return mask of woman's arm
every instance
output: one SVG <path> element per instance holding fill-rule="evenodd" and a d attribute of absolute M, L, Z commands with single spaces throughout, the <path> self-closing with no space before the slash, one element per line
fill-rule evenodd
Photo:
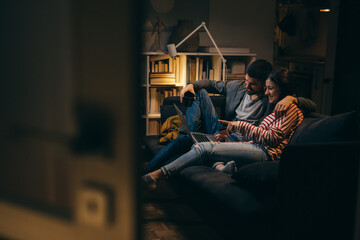
<path fill-rule="evenodd" d="M 258 127 L 255 126 L 246 122 L 238 121 L 236 128 L 239 130 L 246 140 L 253 141 L 256 143 L 266 145 L 272 147 L 276 146 L 291 132 L 298 122 L 302 120 L 302 115 L 298 108 L 293 104 L 288 110 L 285 115 L 281 117 L 276 119 L 275 114 L 273 113 L 267 116 L 261 123 Z M 301 114 L 301 116 L 298 115 Z"/>

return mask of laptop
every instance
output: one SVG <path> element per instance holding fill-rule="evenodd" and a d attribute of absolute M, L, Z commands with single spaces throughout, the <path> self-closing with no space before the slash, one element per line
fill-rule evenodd
<path fill-rule="evenodd" d="M 197 144 L 201 142 L 216 142 L 216 140 L 214 136 L 210 134 L 206 134 L 197 132 L 190 132 L 187 124 L 185 118 L 185 116 L 181 111 L 176 105 L 177 104 L 173 103 L 174 106 L 180 119 L 182 127 L 183 127 L 186 133 L 190 135 L 194 143 Z"/>

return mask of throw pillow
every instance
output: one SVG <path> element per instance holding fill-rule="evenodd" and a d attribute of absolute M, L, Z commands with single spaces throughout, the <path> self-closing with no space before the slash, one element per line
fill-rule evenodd
<path fill-rule="evenodd" d="M 345 113 L 321 118 L 305 118 L 296 130 L 289 144 L 319 143 L 322 142 L 328 142 L 351 141 L 357 139 L 357 123 L 356 112 L 349 112 Z"/>

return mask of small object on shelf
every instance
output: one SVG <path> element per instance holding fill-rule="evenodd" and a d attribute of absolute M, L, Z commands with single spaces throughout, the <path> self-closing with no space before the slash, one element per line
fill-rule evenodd
<path fill-rule="evenodd" d="M 157 17 L 157 21 L 153 29 L 152 36 L 156 31 L 155 40 L 156 47 L 155 51 L 158 52 L 162 52 L 161 45 L 161 36 L 162 30 L 164 27 L 166 31 L 169 32 L 168 28 L 163 22 L 159 16 Z"/>
<path fill-rule="evenodd" d="M 240 54 L 245 53 L 250 53 L 250 49 L 249 48 L 231 47 L 219 47 L 219 49 L 223 54 L 234 53 Z M 198 51 L 200 52 L 213 53 L 217 53 L 217 51 L 215 47 L 207 46 L 201 46 Z"/>

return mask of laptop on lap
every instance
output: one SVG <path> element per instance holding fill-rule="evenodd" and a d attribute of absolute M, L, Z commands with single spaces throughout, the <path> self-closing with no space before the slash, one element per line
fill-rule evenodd
<path fill-rule="evenodd" d="M 194 143 L 197 144 L 201 142 L 216 142 L 216 140 L 214 136 L 210 134 L 206 134 L 197 132 L 190 132 L 187 123 L 185 119 L 185 116 L 181 111 L 176 105 L 177 104 L 173 103 L 174 106 L 180 119 L 182 127 L 183 127 L 186 133 L 190 135 Z"/>

